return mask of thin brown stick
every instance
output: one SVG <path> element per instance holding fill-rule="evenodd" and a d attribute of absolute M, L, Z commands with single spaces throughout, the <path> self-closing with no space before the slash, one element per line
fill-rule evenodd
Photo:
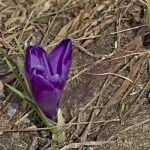
<path fill-rule="evenodd" d="M 88 71 L 93 67 L 98 65 L 99 64 L 103 61 L 105 62 L 106 61 L 113 61 L 119 59 L 124 58 L 135 55 L 142 55 L 148 52 L 136 52 L 138 53 L 133 53 L 123 56 L 114 58 L 110 60 L 107 60 L 107 58 L 109 58 L 114 54 L 112 53 L 109 55 L 104 55 L 103 58 L 102 58 L 99 60 L 98 60 L 91 65 L 86 68 L 85 68 L 75 75 L 69 79 L 67 80 L 67 84 L 68 83 L 73 80 L 80 76 L 82 74 Z"/>
<path fill-rule="evenodd" d="M 54 23 L 55 20 L 58 15 L 58 13 L 57 13 L 52 20 L 52 22 L 49 18 L 49 24 L 45 34 L 44 35 L 43 40 L 42 38 L 41 44 L 41 46 L 48 35 L 51 28 Z"/>
<path fill-rule="evenodd" d="M 146 119 L 146 120 L 140 122 L 127 127 L 127 128 L 124 129 L 120 131 L 119 132 L 118 134 L 114 135 L 113 135 L 107 140 L 112 140 L 119 136 L 119 133 L 122 133 L 121 134 L 129 130 L 134 129 L 143 125 L 146 123 L 150 122 L 150 119 Z"/>
<path fill-rule="evenodd" d="M 34 127 L 31 127 L 23 129 L 18 129 L 20 130 L 16 129 L 12 129 L 6 130 L 1 129 L 0 132 L 0 133 L 9 132 L 19 132 L 17 131 L 22 132 L 36 132 L 40 131 L 49 130 L 49 128 L 48 127 L 42 128 L 36 128 L 36 126 L 32 126 Z M 113 119 L 109 120 L 104 120 L 93 122 L 95 124 L 106 123 L 104 124 L 111 122 L 118 122 L 122 120 L 119 119 Z M 63 127 L 77 125 L 77 124 L 84 125 L 90 123 L 88 122 L 80 122 L 78 123 L 74 122 L 72 123 L 68 123 L 62 126 Z M 59 126 L 55 126 L 53 127 L 54 129 L 58 127 Z"/>
<path fill-rule="evenodd" d="M 111 144 L 115 142 L 116 141 L 111 141 L 107 140 L 109 141 L 95 141 L 97 142 L 93 141 L 86 142 L 76 143 L 72 143 L 68 145 L 67 145 L 60 149 L 61 150 L 70 150 L 72 148 L 76 148 L 76 149 L 83 145 L 90 146 L 101 146 L 105 144 Z"/>
<path fill-rule="evenodd" d="M 129 114 L 138 102 L 146 89 L 147 89 L 150 84 L 150 80 L 149 80 L 141 92 L 138 97 L 133 103 L 130 107 L 128 111 L 127 111 L 123 117 L 124 118 Z"/>
<path fill-rule="evenodd" d="M 90 121 L 85 130 L 81 139 L 81 142 L 85 142 L 89 131 L 92 125 L 94 118 L 96 114 L 96 109 L 92 109 L 94 110 L 92 111 Z M 100 96 L 101 97 L 105 86 L 106 86 L 107 80 L 107 78 L 103 84 L 103 87 L 101 91 L 100 92 L 99 96 L 97 98 Z M 98 107 L 100 103 L 101 99 L 101 98 L 99 98 L 96 103 L 96 107 Z M 81 150 L 83 145 L 80 147 Z"/>
<path fill-rule="evenodd" d="M 79 5 L 74 5 L 74 6 L 67 8 L 54 12 L 48 14 L 42 15 L 37 17 L 30 21 L 33 22 L 37 20 L 37 19 L 49 16 L 54 15 L 58 13 L 60 13 L 66 11 L 67 11 L 78 6 Z"/>
<path fill-rule="evenodd" d="M 91 57 L 97 58 L 98 59 L 102 57 L 103 57 L 103 55 L 93 54 L 90 52 L 85 48 L 75 42 L 73 44 L 83 52 L 90 56 Z"/>
<path fill-rule="evenodd" d="M 148 122 L 150 122 L 150 119 L 148 119 L 143 121 L 138 123 L 137 123 L 126 128 L 119 132 L 121 133 L 125 132 L 129 130 L 134 129 L 138 127 L 143 125 L 144 124 Z"/>
<path fill-rule="evenodd" d="M 0 144 L 0 148 L 3 148 L 4 150 L 8 150 L 7 149 L 1 142 Z"/>
<path fill-rule="evenodd" d="M 118 74 L 112 73 L 107 73 L 99 74 L 87 73 L 89 75 L 97 76 L 110 75 L 116 76 L 124 79 L 127 80 L 132 83 L 133 81 L 130 79 L 124 76 Z"/>
<path fill-rule="evenodd" d="M 23 29 L 21 34 L 20 35 L 19 39 L 22 38 L 23 35 L 25 30 L 28 25 L 31 18 L 34 12 L 34 9 L 30 14 Z"/>
<path fill-rule="evenodd" d="M 117 32 L 112 32 L 111 35 L 112 35 L 125 32 L 135 29 L 141 28 L 147 26 L 145 23 L 144 25 L 142 25 L 130 28 L 123 30 L 121 30 Z"/>

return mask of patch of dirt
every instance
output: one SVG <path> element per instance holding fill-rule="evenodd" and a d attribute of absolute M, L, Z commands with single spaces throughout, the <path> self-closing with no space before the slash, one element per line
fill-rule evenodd
<path fill-rule="evenodd" d="M 14 39 L 15 36 L 24 48 L 31 44 L 41 44 L 48 52 L 62 39 L 68 37 L 72 39 L 73 43 L 73 60 L 72 65 L 66 86 L 60 101 L 59 106 L 62 110 L 66 121 L 66 126 L 61 129 L 66 132 L 67 138 L 65 143 L 58 145 L 54 145 L 51 135 L 45 126 L 35 113 L 34 110 L 23 101 L 12 93 L 5 87 L 0 93 L 0 149 L 19 149 L 17 150 L 26 149 L 33 150 L 37 149 L 46 150 L 56 149 L 65 150 L 77 149 L 112 150 L 146 150 L 150 149 L 150 140 L 149 136 L 150 132 L 150 69 L 149 34 L 146 24 L 146 5 L 145 1 L 128 1 L 92 0 L 72 0 L 68 1 L 42 0 L 27 1 L 23 0 L 9 1 L 8 0 L 0 2 L 0 18 L 1 22 L 0 27 L 0 48 L 4 51 L 15 61 L 18 55 L 18 51 Z M 3 84 L 8 83 L 19 89 L 15 78 L 9 70 L 4 60 L 2 54 L 0 54 L 0 80 Z"/>

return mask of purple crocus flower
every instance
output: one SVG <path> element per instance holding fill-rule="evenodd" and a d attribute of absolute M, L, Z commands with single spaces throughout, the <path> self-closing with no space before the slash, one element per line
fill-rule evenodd
<path fill-rule="evenodd" d="M 66 39 L 62 41 L 52 50 L 51 54 L 46 53 L 46 52 L 41 46 L 37 45 L 33 46 L 29 46 L 26 51 L 25 70 L 25 75 L 33 98 L 36 103 L 41 110 L 45 115 L 46 117 L 51 119 L 52 118 L 56 115 L 58 107 L 58 103 L 62 92 L 66 82 L 69 71 L 69 70 L 71 63 L 72 47 L 72 43 L 70 39 Z"/>

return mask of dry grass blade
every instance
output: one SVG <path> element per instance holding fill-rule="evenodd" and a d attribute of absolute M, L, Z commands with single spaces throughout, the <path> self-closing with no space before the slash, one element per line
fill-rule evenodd
<path fill-rule="evenodd" d="M 72 64 L 68 81 L 61 98 L 59 106 L 63 112 L 66 124 L 58 132 L 60 135 L 64 130 L 67 136 L 66 141 L 63 145 L 55 145 L 54 149 L 109 149 L 149 149 L 149 135 L 150 131 L 149 122 L 150 115 L 148 102 L 150 98 L 149 88 L 150 84 L 149 82 L 150 66 L 149 55 L 150 35 L 147 29 L 146 2 L 143 0 L 138 0 L 138 3 L 130 1 L 92 0 L 32 0 L 28 1 L 22 0 L 17 0 L 13 1 L 7 0 L 0 0 L 0 49 L 7 53 L 7 55 L 11 57 L 14 62 L 21 63 L 17 60 L 18 54 L 18 50 L 14 38 L 18 38 L 23 48 L 20 52 L 23 53 L 28 45 L 40 44 L 49 52 L 60 41 L 64 38 L 70 38 L 73 42 L 73 51 Z M 27 149 L 53 149 L 53 143 L 47 127 L 43 126 L 43 124 L 36 116 L 33 120 L 33 110 L 28 107 L 27 103 L 23 103 L 20 99 L 11 93 L 7 88 L 3 87 L 5 83 L 16 87 L 18 83 L 15 78 L 7 68 L 2 55 L 0 55 L 0 84 L 0 130 L 1 134 L 0 141 L 0 149 L 18 149 L 22 148 Z M 17 109 L 11 120 L 8 112 L 14 110 L 13 104 L 17 104 Z M 56 129 L 56 122 L 52 121 L 52 126 Z M 35 125 L 30 125 L 35 118 Z"/>
<path fill-rule="evenodd" d="M 87 73 L 89 75 L 97 76 L 110 75 L 116 76 L 129 81 L 130 82 L 134 82 L 128 78 L 118 74 L 112 73 L 107 73 L 99 74 Z"/>
<path fill-rule="evenodd" d="M 114 143 L 116 141 L 95 141 L 97 142 L 93 141 L 91 141 L 87 142 L 75 143 L 70 143 L 72 144 L 67 145 L 60 149 L 61 150 L 68 150 L 72 148 L 76 148 L 76 149 L 83 145 L 88 146 L 101 146 L 101 145 Z"/>
<path fill-rule="evenodd" d="M 122 96 L 124 92 L 125 94 L 125 92 L 131 84 L 131 83 L 126 80 L 125 80 L 121 86 L 116 92 L 110 99 L 106 104 L 106 106 L 110 106 L 114 103 L 115 103 L 119 102 L 117 101 L 120 100 L 121 96 L 121 94 Z M 133 80 L 136 76 L 141 67 L 142 63 L 146 57 L 146 55 L 143 55 L 133 67 L 132 65 L 132 69 L 133 71 L 129 73 L 130 74 L 126 77 L 131 79 Z M 101 114 L 105 114 L 107 109 L 103 109 L 101 112 Z"/>

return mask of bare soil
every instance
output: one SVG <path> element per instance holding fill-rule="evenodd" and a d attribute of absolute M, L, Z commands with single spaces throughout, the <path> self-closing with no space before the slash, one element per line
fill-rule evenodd
<path fill-rule="evenodd" d="M 31 107 L 18 97 L 12 93 L 7 87 L 3 86 L 6 83 L 11 85 L 18 89 L 17 83 L 15 78 L 8 68 L 2 54 L 0 54 L 0 143 L 0 150 L 64 150 L 78 149 L 81 150 L 150 150 L 150 61 L 149 40 L 150 36 L 147 24 L 146 1 L 142 0 L 133 1 L 123 0 L 125 1 L 102 0 L 45 0 L 31 0 L 27 1 L 23 0 L 6 1 L 0 1 L 0 49 L 6 51 L 15 62 L 18 55 L 18 51 L 14 39 L 15 36 L 20 42 L 24 49 L 31 44 L 40 44 L 49 52 L 62 39 L 68 37 L 72 39 L 73 43 L 73 60 L 72 65 L 66 86 L 60 101 L 59 106 L 62 110 L 67 125 L 61 130 L 65 131 L 67 138 L 66 142 L 59 145 L 54 145 L 51 135 L 48 130 Z M 53 119 L 54 123 L 56 123 L 56 119 Z"/>

